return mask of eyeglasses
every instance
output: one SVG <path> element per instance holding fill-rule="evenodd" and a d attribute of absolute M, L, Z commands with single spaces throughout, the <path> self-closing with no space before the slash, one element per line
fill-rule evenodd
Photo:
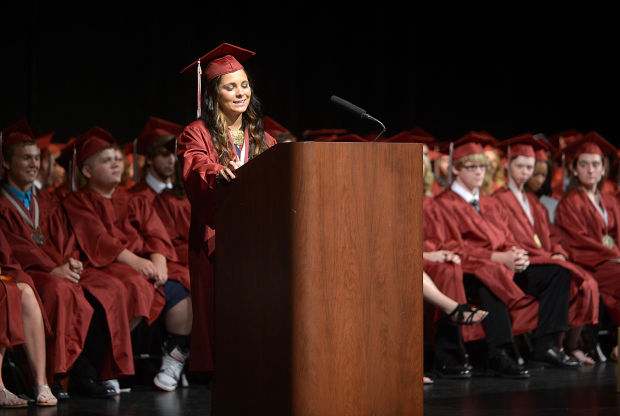
<path fill-rule="evenodd" d="M 482 164 L 478 165 L 467 165 L 463 166 L 463 169 L 467 170 L 468 172 L 472 172 L 478 169 L 482 170 L 486 170 L 487 166 L 486 164 Z"/>

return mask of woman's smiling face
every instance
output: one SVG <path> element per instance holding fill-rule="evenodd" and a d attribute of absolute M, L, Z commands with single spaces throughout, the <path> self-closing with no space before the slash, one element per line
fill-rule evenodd
<path fill-rule="evenodd" d="M 229 118 L 235 118 L 246 111 L 250 102 L 252 92 L 247 75 L 242 69 L 232 73 L 222 75 L 218 88 L 220 110 Z"/>

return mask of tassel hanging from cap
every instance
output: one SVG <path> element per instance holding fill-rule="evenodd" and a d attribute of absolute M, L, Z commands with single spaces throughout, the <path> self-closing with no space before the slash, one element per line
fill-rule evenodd
<path fill-rule="evenodd" d="M 133 162 L 132 160 L 133 166 L 133 180 L 136 184 L 139 182 L 140 176 L 138 158 L 138 152 L 137 150 L 138 140 L 136 137 L 133 141 L 132 146 Z"/>
<path fill-rule="evenodd" d="M 73 148 L 73 152 L 72 159 L 70 165 L 70 188 L 71 192 L 75 192 L 77 189 L 76 179 L 77 171 L 76 160 L 77 150 L 75 146 Z"/>
<path fill-rule="evenodd" d="M 446 189 L 451 186 L 452 180 L 452 176 L 453 158 L 453 154 L 454 144 L 452 141 L 449 146 L 449 164 L 448 168 L 446 186 L 445 190 Z"/>
<path fill-rule="evenodd" d="M 199 59 L 197 62 L 197 119 L 201 117 L 201 82 L 202 71 L 200 61 Z"/>

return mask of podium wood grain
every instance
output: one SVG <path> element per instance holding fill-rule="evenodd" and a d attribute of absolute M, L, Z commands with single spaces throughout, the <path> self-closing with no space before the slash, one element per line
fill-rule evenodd
<path fill-rule="evenodd" d="M 403 415 L 422 414 L 422 194 L 421 145 L 389 143 L 300 143 L 278 144 L 237 171 L 237 180 L 218 188 L 218 209 L 216 215 L 216 319 L 215 375 L 213 389 L 213 415 Z"/>

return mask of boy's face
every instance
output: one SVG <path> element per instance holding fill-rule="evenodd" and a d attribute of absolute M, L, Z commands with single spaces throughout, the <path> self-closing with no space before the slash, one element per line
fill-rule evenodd
<path fill-rule="evenodd" d="M 158 178 L 163 181 L 167 180 L 173 177 L 175 173 L 175 169 L 176 155 L 166 151 L 159 154 L 152 158 L 147 159 L 147 163 L 149 166 L 152 173 Z"/>
<path fill-rule="evenodd" d="M 118 155 L 114 148 L 109 148 L 103 150 L 96 155 L 93 160 L 92 165 L 86 164 L 82 167 L 82 174 L 88 179 L 89 183 L 105 186 L 105 187 L 118 185 L 121 181 L 123 170 L 123 164 L 121 159 Z"/>
<path fill-rule="evenodd" d="M 460 169 L 453 168 L 453 174 L 456 176 L 456 180 L 469 191 L 472 192 L 480 188 L 483 183 L 487 166 L 485 163 L 475 163 L 471 161 L 467 161 Z"/>
<path fill-rule="evenodd" d="M 32 184 L 36 180 L 40 167 L 40 150 L 36 144 L 29 144 L 25 145 L 15 145 L 13 149 L 13 154 L 10 161 L 4 163 L 8 179 L 20 188 L 24 189 Z"/>

